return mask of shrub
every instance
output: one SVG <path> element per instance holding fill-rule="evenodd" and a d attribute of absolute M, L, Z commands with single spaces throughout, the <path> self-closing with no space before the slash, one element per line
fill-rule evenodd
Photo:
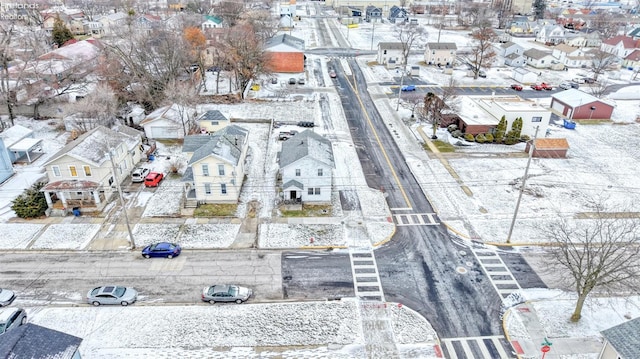
<path fill-rule="evenodd" d="M 34 218 L 43 216 L 48 207 L 44 193 L 39 191 L 44 187 L 45 183 L 43 182 L 40 182 L 33 184 L 31 188 L 27 189 L 13 201 L 11 208 L 19 218 Z"/>
<path fill-rule="evenodd" d="M 481 134 L 476 135 L 475 140 L 476 142 L 480 143 L 484 143 L 486 142 L 486 138 L 484 134 L 480 133 Z"/>
<path fill-rule="evenodd" d="M 474 136 L 472 134 L 468 133 L 469 134 L 465 134 L 464 138 L 465 140 L 470 142 L 474 142 Z"/>
<path fill-rule="evenodd" d="M 522 135 L 520 138 L 520 139 L 522 142 L 526 142 L 530 140 L 531 139 L 530 136 L 526 135 Z"/>
<path fill-rule="evenodd" d="M 486 142 L 490 143 L 494 142 L 494 136 L 490 133 L 489 133 L 485 134 L 485 136 Z"/>

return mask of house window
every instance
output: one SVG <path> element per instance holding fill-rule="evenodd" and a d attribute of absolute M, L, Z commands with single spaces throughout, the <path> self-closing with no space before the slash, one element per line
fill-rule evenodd
<path fill-rule="evenodd" d="M 218 171 L 220 176 L 224 176 L 225 174 L 225 169 L 224 165 L 220 164 L 218 166 Z"/>
<path fill-rule="evenodd" d="M 205 194 L 210 195 L 211 193 L 211 184 L 209 183 L 205 183 L 204 186 Z"/>
<path fill-rule="evenodd" d="M 315 195 L 320 195 L 320 188 L 315 188 Z"/>
<path fill-rule="evenodd" d="M 209 174 L 208 165 L 206 164 L 202 164 L 202 170 L 203 176 L 209 176 Z"/>
<path fill-rule="evenodd" d="M 219 121 L 211 121 L 211 125 L 214 126 L 215 126 L 219 125 Z"/>
<path fill-rule="evenodd" d="M 542 122 L 542 117 L 540 116 L 535 116 L 537 117 L 532 117 L 532 122 Z"/>
<path fill-rule="evenodd" d="M 84 167 L 83 165 L 83 168 L 85 176 L 89 177 L 93 174 L 91 174 L 91 170 L 90 166 L 85 165 Z"/>
<path fill-rule="evenodd" d="M 383 54 L 387 54 L 387 50 L 383 50 Z"/>
<path fill-rule="evenodd" d="M 308 188 L 308 195 L 313 195 L 314 193 L 314 189 L 312 188 Z"/>
<path fill-rule="evenodd" d="M 432 55 L 435 55 L 436 51 L 434 50 L 432 50 Z"/>
<path fill-rule="evenodd" d="M 318 170 L 318 176 L 323 176 L 323 169 L 321 168 L 319 169 Z"/>
<path fill-rule="evenodd" d="M 301 176 L 301 171 L 300 169 L 296 169 L 295 172 L 295 176 Z"/>
<path fill-rule="evenodd" d="M 55 177 L 60 177 L 61 175 L 60 170 L 58 166 L 52 166 L 52 170 Z"/>
<path fill-rule="evenodd" d="M 71 178 L 72 177 L 77 177 L 77 170 L 75 166 L 69 166 L 69 170 Z"/>
<path fill-rule="evenodd" d="M 221 194 L 227 194 L 227 191 L 226 184 L 222 183 L 224 184 L 219 185 L 221 186 Z"/>

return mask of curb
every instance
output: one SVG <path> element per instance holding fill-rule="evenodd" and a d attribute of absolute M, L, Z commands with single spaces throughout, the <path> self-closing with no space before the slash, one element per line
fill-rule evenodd
<path fill-rule="evenodd" d="M 513 346 L 512 341 L 508 331 L 506 327 L 506 321 L 509 316 L 511 313 L 512 308 L 509 308 L 504 314 L 502 320 L 502 325 L 504 334 L 505 332 L 505 337 L 511 346 L 512 344 Z M 516 352 L 515 353 L 517 359 L 522 359 L 522 356 Z"/>
<path fill-rule="evenodd" d="M 396 232 L 397 226 L 394 225 L 392 233 L 382 240 L 373 244 L 372 246 L 375 248 L 383 245 L 391 241 L 392 237 L 394 236 Z"/>

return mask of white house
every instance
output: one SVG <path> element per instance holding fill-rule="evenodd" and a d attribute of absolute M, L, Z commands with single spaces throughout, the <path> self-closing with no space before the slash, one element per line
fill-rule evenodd
<path fill-rule="evenodd" d="M 207 29 L 220 28 L 224 25 L 222 19 L 216 16 L 207 15 L 206 17 L 205 15 L 205 19 L 201 24 L 201 30 L 206 31 Z"/>
<path fill-rule="evenodd" d="M 436 43 L 432 42 L 427 42 L 424 54 L 425 61 L 428 65 L 447 66 L 453 66 L 456 61 L 456 55 L 457 47 L 455 43 L 440 42 Z"/>
<path fill-rule="evenodd" d="M 526 60 L 527 65 L 536 68 L 549 68 L 553 66 L 554 61 L 557 62 L 550 52 L 548 52 L 537 49 L 532 48 L 525 51 L 523 54 Z"/>
<path fill-rule="evenodd" d="M 125 26 L 128 18 L 129 17 L 126 13 L 122 12 L 116 12 L 99 18 L 98 22 L 102 23 L 102 28 L 105 34 L 113 34 L 119 29 Z"/>
<path fill-rule="evenodd" d="M 115 191 L 115 182 L 122 183 L 142 157 L 141 137 L 131 132 L 124 125 L 118 132 L 102 126 L 98 126 L 69 143 L 51 157 L 44 165 L 49 182 L 40 191 L 44 193 L 49 209 L 49 215 L 65 215 L 73 207 L 89 208 L 91 210 L 101 210 Z"/>
<path fill-rule="evenodd" d="M 582 48 L 577 48 L 564 44 L 560 44 L 553 47 L 552 52 L 552 56 L 559 62 L 563 64 L 568 67 L 577 68 L 586 67 L 590 67 L 592 63 L 592 57 L 586 52 Z"/>
<path fill-rule="evenodd" d="M 622 59 L 626 57 L 630 54 L 637 49 L 640 49 L 640 40 L 635 40 L 631 37 L 622 35 L 610 38 L 603 41 L 600 47 L 601 50 L 616 56 Z"/>
<path fill-rule="evenodd" d="M 548 45 L 556 45 L 564 42 L 565 38 L 565 30 L 562 26 L 558 25 L 546 25 L 541 27 L 536 37 L 536 41 L 541 42 Z"/>
<path fill-rule="evenodd" d="M 392 68 L 398 66 L 402 66 L 404 61 L 403 54 L 403 48 L 402 43 L 398 42 L 379 42 L 378 45 L 377 60 L 378 64 L 385 65 Z"/>
<path fill-rule="evenodd" d="M 293 136 L 282 144 L 282 148 L 279 154 L 279 163 L 282 182 L 283 199 L 287 201 L 304 202 L 330 202 L 332 187 L 332 169 L 335 167 L 331 143 L 330 141 L 310 130 L 306 130 Z"/>
<path fill-rule="evenodd" d="M 204 134 L 185 137 L 182 151 L 189 159 L 188 165 L 182 180 L 185 184 L 186 205 L 191 208 L 204 203 L 237 203 L 242 186 L 245 173 L 245 162 L 248 146 L 248 130 L 236 125 L 230 125 L 210 135 Z"/>
<path fill-rule="evenodd" d="M 181 139 L 195 130 L 195 124 L 194 117 L 196 112 L 194 109 L 176 104 L 159 108 L 148 115 L 140 124 L 144 129 L 145 134 L 147 138 L 158 139 Z"/>
<path fill-rule="evenodd" d="M 505 43 L 501 43 L 498 47 L 498 54 L 504 58 L 505 65 L 515 67 L 521 67 L 526 64 L 526 60 L 524 56 L 524 48 L 520 45 L 516 43 L 510 41 Z"/>
<path fill-rule="evenodd" d="M 512 72 L 512 76 L 511 77 L 515 80 L 523 84 L 532 84 L 537 82 L 538 78 L 538 74 L 535 73 L 524 68 L 520 67 L 521 68 L 514 68 Z"/>

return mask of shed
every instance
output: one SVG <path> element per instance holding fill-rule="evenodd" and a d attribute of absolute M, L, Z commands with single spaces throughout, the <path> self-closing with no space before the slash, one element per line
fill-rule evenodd
<path fill-rule="evenodd" d="M 557 112 L 563 116 L 573 120 L 610 120 L 614 109 L 613 105 L 596 97 L 586 93 L 577 89 L 569 89 L 564 91 L 559 92 L 552 95 L 551 109 Z"/>
<path fill-rule="evenodd" d="M 605 340 L 602 350 L 598 358 L 601 359 L 625 359 L 640 358 L 640 334 L 640 318 L 636 318 L 605 330 L 601 332 Z"/>
<path fill-rule="evenodd" d="M 564 138 L 540 138 L 528 142 L 525 148 L 525 152 L 529 153 L 531 147 L 532 141 L 534 145 L 533 148 L 533 152 L 532 156 L 542 158 L 565 158 L 569 147 L 568 141 Z"/>
<path fill-rule="evenodd" d="M 140 124 L 144 129 L 145 134 L 147 138 L 158 139 L 180 139 L 189 134 L 191 127 L 194 126 L 193 116 L 195 115 L 195 110 L 191 108 L 176 104 L 162 107 L 149 114 Z"/>
<path fill-rule="evenodd" d="M 532 84 L 537 82 L 538 76 L 537 74 L 528 70 L 524 68 L 514 68 L 512 72 L 512 78 L 517 81 L 524 84 Z"/>
<path fill-rule="evenodd" d="M 42 140 L 34 138 L 33 130 L 19 125 L 15 125 L 0 133 L 0 139 L 4 142 L 11 164 L 23 160 L 24 160 L 30 163 L 41 155 L 41 153 L 34 154 L 33 151 L 41 146 Z"/>

